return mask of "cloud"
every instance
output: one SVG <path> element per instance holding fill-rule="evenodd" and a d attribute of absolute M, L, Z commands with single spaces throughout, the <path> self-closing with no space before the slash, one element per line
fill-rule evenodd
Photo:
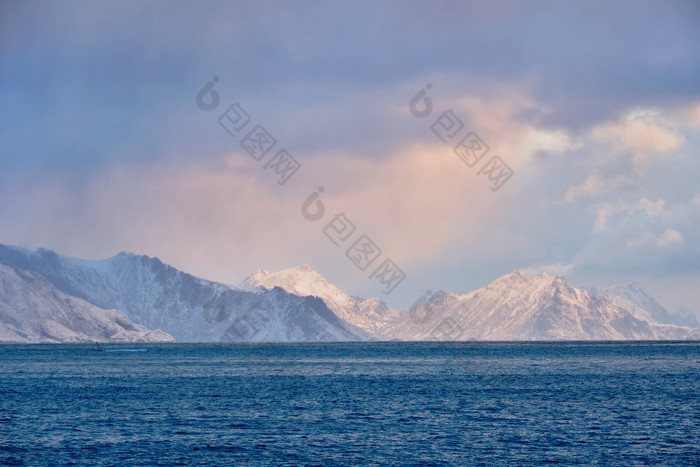
<path fill-rule="evenodd" d="M 7 199 L 13 210 L 0 211 L 0 218 L 13 212 L 14 223 L 2 222 L 3 241 L 36 247 L 42 246 L 78 256 L 105 257 L 124 249 L 157 256 L 185 270 L 230 283 L 259 267 L 276 268 L 307 262 L 347 277 L 346 283 L 353 285 L 368 278 L 356 274 L 353 266 L 322 232 L 332 215 L 343 213 L 356 225 L 357 234 L 366 234 L 378 244 L 385 255 L 409 272 L 435 266 L 435 260 L 459 249 L 467 254 L 484 255 L 478 245 L 487 229 L 492 239 L 499 238 L 505 248 L 516 251 L 527 245 L 523 238 L 499 228 L 503 217 L 516 206 L 532 152 L 544 149 L 561 148 L 569 144 L 559 134 L 542 131 L 517 119 L 519 110 L 537 104 L 513 92 L 484 99 L 469 95 L 454 103 L 453 109 L 465 123 L 464 131 L 477 130 L 488 139 L 490 148 L 483 162 L 498 153 L 517 173 L 500 192 L 494 193 L 487 178 L 475 167 L 468 167 L 430 128 L 441 112 L 426 120 L 415 119 L 408 111 L 408 98 L 393 111 L 404 131 L 417 136 L 381 157 L 367 157 L 361 152 L 343 150 L 294 153 L 303 168 L 284 188 L 277 185 L 270 172 L 240 149 L 240 139 L 232 138 L 215 123 L 215 115 L 206 133 L 208 139 L 228 142 L 229 151 L 212 152 L 211 148 L 225 145 L 209 141 L 199 161 L 166 156 L 136 164 L 127 160 L 92 173 L 54 174 L 8 189 Z M 328 210 L 325 219 L 309 224 L 300 214 L 301 203 L 320 186 L 324 186 L 322 200 Z M 282 135 L 275 134 L 281 147 L 292 149 Z"/>
<path fill-rule="evenodd" d="M 667 249 L 682 246 L 683 242 L 683 236 L 676 230 L 672 229 L 668 229 L 659 235 L 655 235 L 650 233 L 645 233 L 635 238 L 629 239 L 625 245 L 625 249 L 636 250 L 640 252 L 648 252 L 649 248 L 654 249 Z"/>
<path fill-rule="evenodd" d="M 700 51 L 696 4 L 682 1 L 597 4 L 575 2 L 423 3 L 332 2 L 294 3 L 189 2 L 104 4 L 79 2 L 44 3 L 4 2 L 0 19 L 0 98 L 6 105 L 0 119 L 0 197 L 0 233 L 4 242 L 48 247 L 79 256 L 106 256 L 123 249 L 154 255 L 200 275 L 233 282 L 257 267 L 272 269 L 310 262 L 348 289 L 361 290 L 367 279 L 321 231 L 327 219 L 312 224 L 300 215 L 300 204 L 321 184 L 328 214 L 343 212 L 411 275 L 412 286 L 422 287 L 419 277 L 466 289 L 513 269 L 522 267 L 594 275 L 609 271 L 677 274 L 697 270 L 699 214 L 697 192 L 700 96 L 696 59 Z M 217 112 L 201 112 L 194 104 L 195 93 L 216 75 L 223 105 L 238 102 L 304 165 L 297 178 L 282 188 L 216 124 Z M 473 131 L 516 172 L 511 181 L 495 194 L 477 168 L 469 168 L 430 129 L 436 117 L 449 108 Z M 409 99 L 429 81 L 435 109 L 430 118 L 416 119 L 407 109 Z"/>
<path fill-rule="evenodd" d="M 463 3 L 451 7 L 410 0 L 399 5 L 359 2 L 252 4 L 241 2 L 207 2 L 206 6 L 183 2 L 120 2 L 119 7 L 105 3 L 65 2 L 58 4 L 29 1 L 4 4 L 1 19 L 3 71 L 1 97 L 6 104 L 1 141 L 22 157 L 3 154 L 2 166 L 41 166 L 57 170 L 79 170 L 92 163 L 94 169 L 127 159 L 142 160 L 158 157 L 175 147 L 191 146 L 180 125 L 193 118 L 192 95 L 215 74 L 230 85 L 228 97 L 251 105 L 265 121 L 279 123 L 277 134 L 302 151 L 344 149 L 382 155 L 385 143 L 405 135 L 393 131 L 374 101 L 392 93 L 399 83 L 415 83 L 432 75 L 460 77 L 458 95 L 486 96 L 491 82 L 505 89 L 526 89 L 539 108 L 521 114 L 546 131 L 553 128 L 579 134 L 633 106 L 686 103 L 698 94 L 694 59 L 700 50 L 696 25 L 690 20 L 696 12 L 685 2 L 640 2 L 633 11 L 624 3 L 605 6 L 605 13 L 583 1 L 553 7 L 547 2 Z M 302 133 L 293 123 L 299 114 L 311 115 Z M 487 131 L 492 123 L 482 118 L 480 127 Z"/>
<path fill-rule="evenodd" d="M 5 201 L 13 209 L 0 211 L 3 241 L 33 247 L 42 246 L 78 256 L 105 257 L 124 249 L 157 256 L 183 269 L 211 278 L 231 282 L 260 266 L 285 267 L 299 263 L 338 264 L 334 269 L 352 272 L 354 267 L 321 231 L 336 213 L 345 213 L 357 228 L 357 234 L 369 235 L 388 256 L 405 268 L 424 266 L 442 252 L 451 249 L 458 218 L 479 218 L 498 201 L 486 180 L 478 177 L 448 148 L 415 145 L 379 161 L 346 154 L 306 159 L 298 177 L 281 188 L 265 167 L 245 154 L 231 153 L 222 157 L 218 163 L 130 165 L 115 166 L 105 169 L 89 179 L 57 176 L 14 187 L 5 194 Z M 323 220 L 311 224 L 301 216 L 301 203 L 321 184 L 325 188 L 322 199 L 327 211 Z M 468 242 L 469 235 L 462 230 L 461 239 Z"/>
<path fill-rule="evenodd" d="M 304 243 L 303 238 L 294 237 L 294 230 L 289 230 L 286 238 L 279 239 L 277 225 L 286 221 L 296 213 L 290 201 L 271 196 L 266 188 L 240 168 L 223 165 L 218 167 L 167 165 L 154 166 L 122 166 L 105 169 L 93 178 L 79 180 L 55 177 L 53 181 L 40 180 L 10 195 L 8 201 L 16 207 L 14 220 L 3 218 L 3 241 L 30 246 L 43 246 L 76 256 L 105 257 L 123 250 L 158 256 L 176 265 L 208 277 L 230 280 L 236 272 L 241 273 L 237 265 L 262 258 L 271 245 L 284 241 Z M 276 253 L 285 256 L 281 246 Z"/>
<path fill-rule="evenodd" d="M 673 204 L 660 200 L 654 201 L 643 199 L 634 204 L 621 203 L 617 205 L 606 205 L 607 220 L 604 226 L 596 230 L 589 243 L 584 246 L 574 259 L 575 269 L 592 272 L 597 270 L 636 273 L 643 271 L 649 275 L 680 274 L 698 271 L 700 256 L 699 230 L 700 210 L 694 199 L 681 203 Z"/>
<path fill-rule="evenodd" d="M 619 175 L 613 178 L 607 178 L 599 174 L 592 174 L 583 183 L 568 188 L 564 196 L 565 201 L 568 203 L 584 198 L 598 198 L 602 196 L 618 190 L 626 185 L 633 183 L 627 175 Z M 604 217 L 600 219 L 604 223 Z M 602 228 L 601 224 L 598 228 Z"/>
<path fill-rule="evenodd" d="M 683 111 L 685 119 L 686 124 L 695 128 L 700 128 L 700 103 L 696 103 Z"/>
<path fill-rule="evenodd" d="M 664 126 L 654 121 L 656 112 L 635 112 L 627 117 L 624 121 L 600 126 L 593 129 L 593 137 L 602 141 L 609 141 L 613 143 L 613 150 L 621 151 L 630 150 L 634 153 L 634 161 L 637 166 L 647 164 L 652 156 L 663 155 L 676 150 L 684 144 L 685 140 L 683 135 Z"/>
<path fill-rule="evenodd" d="M 661 248 L 665 248 L 677 246 L 682 246 L 683 242 L 683 238 L 682 234 L 678 231 L 673 229 L 667 229 L 661 236 L 658 240 L 657 245 Z"/>
<path fill-rule="evenodd" d="M 665 209 L 666 204 L 664 200 L 654 200 L 642 199 L 637 202 L 631 203 L 621 201 L 610 203 L 604 202 L 593 206 L 596 212 L 596 222 L 594 228 L 594 232 L 604 231 L 608 227 L 610 220 L 619 221 L 639 214 L 643 214 L 645 218 L 652 219 L 668 215 Z"/>

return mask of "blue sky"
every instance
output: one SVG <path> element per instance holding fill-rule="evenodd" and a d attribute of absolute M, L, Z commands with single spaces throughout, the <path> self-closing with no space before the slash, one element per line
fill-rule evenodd
<path fill-rule="evenodd" d="M 427 288 L 467 292 L 515 269 L 563 274 L 577 285 L 638 281 L 672 310 L 685 306 L 700 313 L 700 79 L 700 6 L 695 2 L 620 1 L 564 2 L 397 2 L 64 2 L 2 1 L 0 9 L 0 243 L 47 248 L 77 257 L 101 258 L 126 250 L 149 255 L 206 278 L 234 284 L 257 268 L 280 269 L 307 262 L 348 293 L 385 298 L 392 306 L 407 307 Z M 490 148 L 483 161 L 470 168 L 431 129 L 447 109 Z M 324 233 L 324 227 L 341 212 L 357 227 L 348 243 L 366 234 L 382 251 L 377 261 L 363 272 Z M 277 142 L 267 159 L 255 160 L 240 144 L 253 125 L 262 125 Z M 369 274 L 383 259 L 390 259 L 407 275 L 389 296 Z M 285 148 L 302 167 L 282 186 L 266 165 L 278 149 Z M 245 109 L 252 121 L 242 134 L 231 136 L 216 121 L 235 102 Z M 513 171 L 513 176 L 495 192 L 479 168 L 492 156 L 499 156 Z M 301 215 L 301 204 L 321 185 L 326 215 L 317 222 Z M 220 105 L 210 112 L 199 109 L 194 97 L 215 76 Z M 426 118 L 413 117 L 408 102 L 428 83 L 433 112 Z"/>

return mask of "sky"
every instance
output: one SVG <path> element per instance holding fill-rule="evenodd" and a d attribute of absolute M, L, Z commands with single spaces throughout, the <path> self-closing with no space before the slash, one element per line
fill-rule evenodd
<path fill-rule="evenodd" d="M 532 273 L 561 274 L 577 286 L 638 282 L 671 311 L 684 307 L 700 314 L 700 3 L 689 1 L 484 1 L 229 1 L 1 1 L 0 17 L 0 244 L 51 249 L 66 255 L 96 260 L 124 251 L 148 255 L 203 278 L 235 285 L 258 268 L 277 270 L 307 263 L 348 294 L 381 298 L 391 306 L 406 309 L 428 289 L 467 293 L 517 269 Z"/>

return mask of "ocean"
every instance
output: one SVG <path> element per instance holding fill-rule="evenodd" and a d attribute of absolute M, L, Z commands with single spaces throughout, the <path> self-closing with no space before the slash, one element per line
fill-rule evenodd
<path fill-rule="evenodd" d="M 588 343 L 391 343 L 263 344 L 104 344 L 100 353 L 95 345 L 0 345 L 0 465 L 525 465 L 545 463 L 623 465 L 700 465 L 700 342 Z"/>

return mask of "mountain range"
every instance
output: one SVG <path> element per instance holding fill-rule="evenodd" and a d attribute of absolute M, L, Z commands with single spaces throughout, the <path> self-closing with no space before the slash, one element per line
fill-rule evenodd
<path fill-rule="evenodd" d="M 408 311 L 394 310 L 378 298 L 363 299 L 345 294 L 307 264 L 276 272 L 257 270 L 236 287 L 198 278 L 162 263 L 159 259 L 123 252 L 111 258 L 93 261 L 67 257 L 42 249 L 33 251 L 0 244 L 0 342 L 168 341 L 189 342 L 296 342 L 394 340 L 605 340 L 700 339 L 700 332 L 692 315 L 672 315 L 638 286 L 583 289 L 572 286 L 563 277 L 545 275 L 531 276 L 515 271 L 478 290 L 464 294 L 441 291 L 424 296 Z"/>
<path fill-rule="evenodd" d="M 607 296 L 616 305 L 630 312 L 633 316 L 646 321 L 664 324 L 672 324 L 696 328 L 700 326 L 696 317 L 687 310 L 680 310 L 676 314 L 671 314 L 652 297 L 639 285 L 634 283 L 625 285 L 614 285 L 589 289 L 594 293 Z"/>
<path fill-rule="evenodd" d="M 0 342 L 29 343 L 74 343 L 106 341 L 113 342 L 173 342 L 174 338 L 165 332 L 158 330 L 152 331 L 141 325 L 133 324 L 121 311 L 101 309 L 79 298 L 62 293 L 44 278 L 36 273 L 10 267 L 0 264 Z"/>

